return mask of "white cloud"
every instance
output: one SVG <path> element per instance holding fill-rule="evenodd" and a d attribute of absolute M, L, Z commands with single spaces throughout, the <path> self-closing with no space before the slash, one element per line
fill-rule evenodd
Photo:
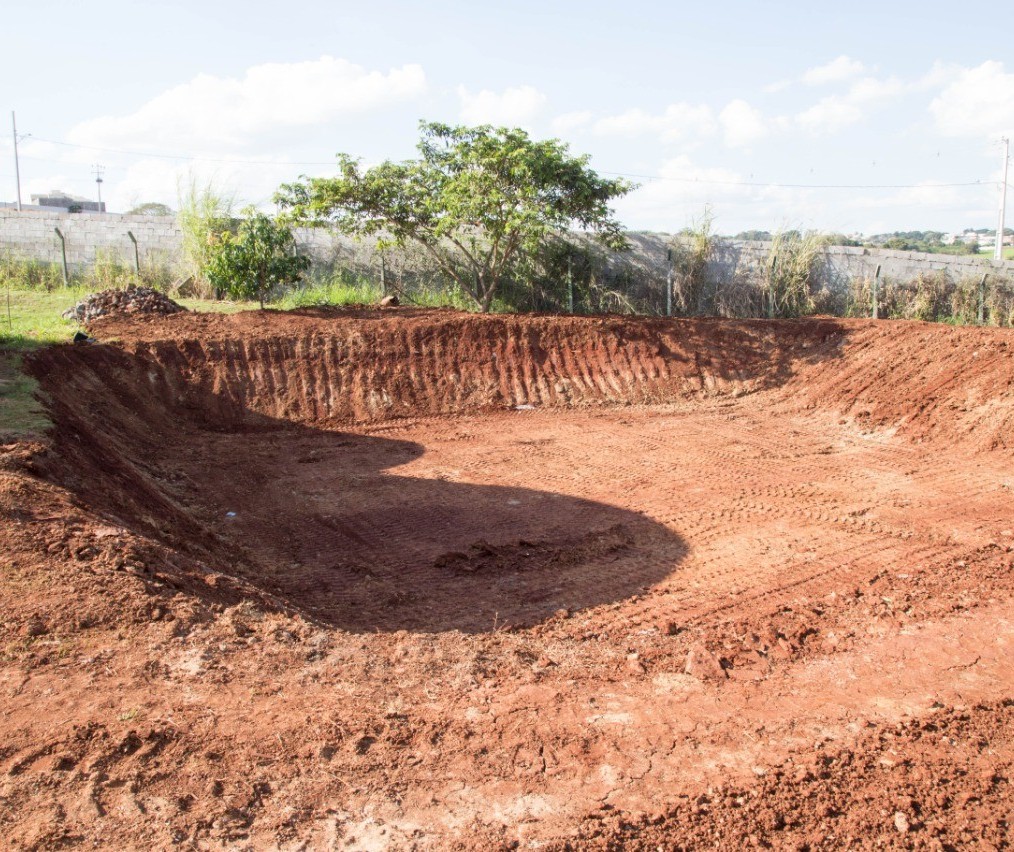
<path fill-rule="evenodd" d="M 854 82 L 849 91 L 847 97 L 851 102 L 859 104 L 866 104 L 889 100 L 906 92 L 910 87 L 895 77 L 881 79 L 870 77 L 866 77 Z"/>
<path fill-rule="evenodd" d="M 522 126 L 529 125 L 543 109 L 547 101 L 545 94 L 530 85 L 510 87 L 499 93 L 486 89 L 472 94 L 465 86 L 461 85 L 456 89 L 460 102 L 460 117 L 463 122 L 470 125 L 489 124 L 511 126 Z"/>
<path fill-rule="evenodd" d="M 838 94 L 825 97 L 809 108 L 796 115 L 796 122 L 805 130 L 814 135 L 832 134 L 860 121 L 865 117 L 869 109 L 884 103 L 905 93 L 910 87 L 895 77 L 882 79 L 866 77 L 854 82 L 845 94 Z"/>
<path fill-rule="evenodd" d="M 863 73 L 865 68 L 862 62 L 852 59 L 844 54 L 823 65 L 811 68 L 804 72 L 801 78 L 804 83 L 811 86 L 823 85 L 847 80 L 855 77 Z"/>
<path fill-rule="evenodd" d="M 186 153 L 244 147 L 254 140 L 255 135 L 275 129 L 308 126 L 325 122 L 343 114 L 364 112 L 418 96 L 426 90 L 426 77 L 420 65 L 406 65 L 386 72 L 370 71 L 343 59 L 325 56 L 317 60 L 293 63 L 268 63 L 249 68 L 242 77 L 221 77 L 202 73 L 191 80 L 159 94 L 130 115 L 102 117 L 79 124 L 67 136 L 75 144 L 114 147 L 176 149 Z"/>
<path fill-rule="evenodd" d="M 551 124 L 553 132 L 559 135 L 565 135 L 570 132 L 586 126 L 592 121 L 593 115 L 591 111 L 585 110 L 565 113 L 556 117 Z"/>
<path fill-rule="evenodd" d="M 768 135 L 769 129 L 761 112 L 743 100 L 737 99 L 730 102 L 719 114 L 718 119 L 722 129 L 726 145 L 730 147 L 746 147 Z"/>
<path fill-rule="evenodd" d="M 849 205 L 861 209 L 876 207 L 910 207 L 916 209 L 948 209 L 966 204 L 970 196 L 979 194 L 979 188 L 970 188 L 974 191 L 970 194 L 967 187 L 946 186 L 926 182 L 913 186 L 907 187 L 885 194 L 858 196 L 848 201 Z"/>
<path fill-rule="evenodd" d="M 807 192 L 776 187 L 753 186 L 748 178 L 729 168 L 697 165 L 686 154 L 664 161 L 658 170 L 659 178 L 646 182 L 631 194 L 617 202 L 615 209 L 623 222 L 634 229 L 661 229 L 675 231 L 689 224 L 701 215 L 706 206 L 710 206 L 720 220 L 731 211 L 743 220 L 747 209 L 755 222 L 776 222 L 785 217 L 787 211 L 797 215 L 800 211 L 800 204 Z M 745 221 L 740 221 L 743 227 L 751 226 Z"/>
<path fill-rule="evenodd" d="M 620 114 L 599 119 L 594 125 L 594 129 L 597 134 L 605 136 L 615 135 L 632 137 L 649 134 L 657 136 L 664 141 L 677 141 L 697 136 L 706 136 L 715 132 L 716 124 L 713 112 L 709 106 L 684 103 L 670 104 L 661 114 L 652 114 L 638 108 L 631 109 Z"/>
<path fill-rule="evenodd" d="M 987 61 L 974 68 L 967 68 L 957 72 L 954 78 L 930 104 L 930 111 L 940 132 L 949 136 L 993 137 L 1014 132 L 1014 74 L 1006 73 L 1002 61 Z"/>
<path fill-rule="evenodd" d="M 797 115 L 797 121 L 802 128 L 815 135 L 834 133 L 861 120 L 863 116 L 862 108 L 837 95 L 823 99 L 811 107 Z"/>

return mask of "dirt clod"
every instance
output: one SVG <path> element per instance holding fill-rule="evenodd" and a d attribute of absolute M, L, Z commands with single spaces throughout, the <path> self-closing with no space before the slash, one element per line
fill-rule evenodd
<path fill-rule="evenodd" d="M 727 674 L 717 656 L 710 651 L 702 643 L 698 642 L 692 646 L 687 654 L 684 670 L 687 674 L 702 680 L 720 681 L 727 679 Z"/>

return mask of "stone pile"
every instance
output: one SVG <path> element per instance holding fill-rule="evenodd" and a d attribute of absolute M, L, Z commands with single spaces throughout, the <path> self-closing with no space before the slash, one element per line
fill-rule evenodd
<path fill-rule="evenodd" d="M 162 293 L 150 287 L 142 286 L 132 286 L 125 289 L 111 289 L 90 295 L 73 307 L 63 313 L 65 319 L 75 319 L 82 323 L 115 313 L 129 313 L 166 315 L 185 311 L 186 309 Z"/>

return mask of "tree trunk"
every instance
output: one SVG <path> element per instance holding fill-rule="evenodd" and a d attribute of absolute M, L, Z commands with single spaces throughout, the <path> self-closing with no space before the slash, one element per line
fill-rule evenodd
<path fill-rule="evenodd" d="M 496 286 L 495 281 L 487 286 L 485 276 L 479 272 L 476 277 L 476 292 L 480 307 L 481 313 L 489 313 L 491 308 L 491 304 L 496 291 Z"/>

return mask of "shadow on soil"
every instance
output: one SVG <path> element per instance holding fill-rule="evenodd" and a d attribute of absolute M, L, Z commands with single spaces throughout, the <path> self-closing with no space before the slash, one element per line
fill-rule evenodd
<path fill-rule="evenodd" d="M 233 569 L 247 580 L 317 619 L 350 631 L 396 630 L 489 632 L 508 625 L 527 628 L 563 609 L 575 610 L 624 599 L 672 573 L 686 553 L 682 540 L 654 521 L 624 509 L 535 489 L 470 484 L 453 480 L 459 472 L 424 469 L 425 477 L 399 473 L 397 467 L 424 458 L 425 447 L 417 443 L 365 434 L 319 430 L 289 424 L 262 432 L 263 424 L 255 431 L 194 435 L 191 444 L 201 447 L 181 468 L 212 512 L 210 524 L 224 538 L 226 550 L 246 555 Z"/>

